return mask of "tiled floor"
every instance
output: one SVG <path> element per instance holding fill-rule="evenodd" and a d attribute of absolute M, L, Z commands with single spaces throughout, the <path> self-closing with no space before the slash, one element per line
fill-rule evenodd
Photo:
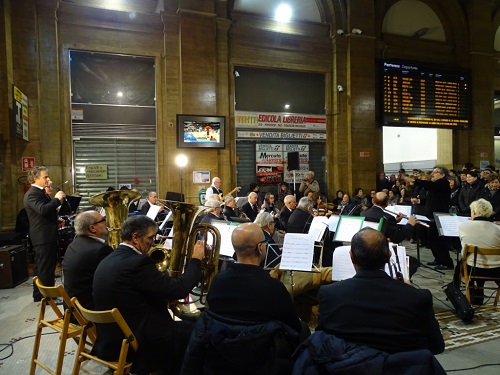
<path fill-rule="evenodd" d="M 11 289 L 0 290 L 0 375 L 23 374 L 29 373 L 35 328 L 39 310 L 39 303 L 32 302 L 31 293 L 31 277 L 27 282 Z M 446 351 L 436 357 L 449 373 L 475 375 L 500 374 L 500 338 L 489 341 Z M 431 289 L 434 297 L 434 303 L 436 311 L 451 310 L 452 306 L 446 299 L 442 287 L 451 281 L 453 271 L 446 271 L 442 274 L 424 267 L 420 267 L 412 280 L 416 287 Z M 57 335 L 45 335 L 42 339 L 42 350 L 40 358 L 54 362 L 58 343 Z M 67 345 L 63 371 L 63 374 L 71 374 L 76 346 L 73 341 L 69 340 Z M 94 364 L 84 367 L 82 373 L 89 374 L 101 374 L 106 370 Z M 423 247 L 420 251 L 423 264 L 431 260 L 430 250 Z M 415 246 L 405 242 L 408 255 L 417 256 Z M 37 369 L 36 374 L 45 374 L 43 370 Z M 483 365 L 496 363 L 495 367 Z"/>

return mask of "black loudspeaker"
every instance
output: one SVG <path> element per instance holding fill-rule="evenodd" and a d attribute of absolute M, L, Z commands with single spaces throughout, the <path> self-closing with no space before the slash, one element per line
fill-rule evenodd
<path fill-rule="evenodd" d="M 27 252 L 26 248 L 21 245 L 8 245 L 0 248 L 0 289 L 12 288 L 28 280 L 29 275 L 28 271 Z"/>
<path fill-rule="evenodd" d="M 287 157 L 288 162 L 288 166 L 287 167 L 288 171 L 297 170 L 299 170 L 299 152 L 288 152 Z"/>

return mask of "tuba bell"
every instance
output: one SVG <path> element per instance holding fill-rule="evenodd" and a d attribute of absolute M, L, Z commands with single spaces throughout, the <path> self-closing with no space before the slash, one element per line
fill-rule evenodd
<path fill-rule="evenodd" d="M 121 241 L 120 231 L 123 223 L 128 218 L 128 207 L 130 203 L 138 198 L 142 195 L 138 192 L 130 190 L 116 190 L 114 191 L 109 191 L 95 195 L 89 198 L 89 203 L 95 206 L 103 207 L 106 213 L 106 216 L 109 233 L 108 240 L 108 244 L 114 249 L 116 249 Z"/>
<path fill-rule="evenodd" d="M 205 256 L 202 262 L 202 275 L 199 285 L 199 291 L 196 295 L 200 296 L 199 303 L 206 304 L 205 297 L 213 278 L 218 270 L 218 262 L 221 240 L 220 232 L 215 226 L 208 224 L 202 224 L 194 225 L 194 222 L 199 213 L 207 208 L 186 203 L 171 201 L 161 201 L 172 211 L 173 223 L 173 234 L 172 247 L 167 268 L 171 278 L 179 278 L 182 274 L 186 266 L 191 259 L 194 245 L 198 239 L 204 240 L 205 246 Z M 194 320 L 199 316 L 200 311 L 190 312 L 186 306 L 178 301 L 169 301 L 169 307 L 176 316 L 184 320 Z"/>

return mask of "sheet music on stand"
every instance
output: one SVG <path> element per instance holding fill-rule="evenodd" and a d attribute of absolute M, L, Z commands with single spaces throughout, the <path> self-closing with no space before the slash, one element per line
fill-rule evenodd
<path fill-rule="evenodd" d="M 329 219 L 325 216 L 315 216 L 312 221 L 308 233 L 314 236 L 316 242 L 322 242 L 327 228 L 328 228 L 328 223 Z"/>
<path fill-rule="evenodd" d="M 341 216 L 338 223 L 337 227 L 335 231 L 335 235 L 334 240 L 337 241 L 347 242 L 351 242 L 353 236 L 361 229 L 365 227 L 369 227 L 381 231 L 384 220 L 382 217 L 379 222 L 373 222 L 368 220 L 364 217 L 356 216 Z"/>
<path fill-rule="evenodd" d="M 167 215 L 159 227 L 159 231 L 162 233 L 165 227 L 165 226 L 169 220 L 173 215 L 173 212 L 171 211 L 169 211 Z"/>
<path fill-rule="evenodd" d="M 336 248 L 333 254 L 332 267 L 332 281 L 339 281 L 351 278 L 356 274 L 355 269 L 349 254 L 351 247 L 350 245 L 346 246 L 341 246 Z M 396 271 L 400 272 L 405 280 L 409 280 L 409 262 L 406 253 L 406 248 L 403 246 L 397 246 L 397 252 L 393 250 L 393 244 L 389 242 L 388 246 L 392 253 L 389 264 L 388 262 L 383 270 L 392 278 L 396 278 Z"/>
<path fill-rule="evenodd" d="M 454 214 L 442 213 L 434 213 L 434 216 L 439 235 L 443 236 L 452 237 L 459 237 L 459 227 L 461 223 L 466 222 L 471 219 L 468 217 L 458 216 Z"/>
<path fill-rule="evenodd" d="M 219 231 L 221 236 L 220 255 L 231 257 L 234 255 L 234 249 L 232 245 L 231 238 L 233 230 L 241 223 L 232 222 L 228 222 L 219 220 L 212 220 L 211 225 L 215 226 Z"/>
<path fill-rule="evenodd" d="M 157 215 L 161 208 L 161 206 L 157 205 L 151 204 L 149 209 L 146 215 L 147 216 L 153 220 L 155 220 Z"/>
<path fill-rule="evenodd" d="M 313 264 L 314 246 L 314 236 L 310 234 L 296 233 L 286 233 L 282 253 L 280 267 L 281 270 L 298 271 L 304 271 L 308 272 L 320 270 Z"/>

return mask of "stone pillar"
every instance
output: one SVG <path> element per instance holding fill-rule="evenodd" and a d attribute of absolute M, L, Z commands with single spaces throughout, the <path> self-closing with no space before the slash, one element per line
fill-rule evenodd
<path fill-rule="evenodd" d="M 343 37 L 336 37 L 336 47 L 334 53 L 334 70 L 337 77 L 337 83 L 343 85 L 344 92 L 337 94 L 337 108 L 345 108 L 345 114 L 338 112 L 334 119 L 333 141 L 334 153 L 334 179 L 333 190 L 342 189 L 352 194 L 355 188 L 360 187 L 367 191 L 374 186 L 377 163 L 381 156 L 381 129 L 376 127 L 375 118 L 376 111 L 374 94 L 376 90 L 375 83 L 376 72 L 375 61 L 374 10 L 374 2 L 370 0 L 353 0 L 348 2 L 347 17 L 347 28 Z M 338 51 L 347 51 L 344 58 L 343 53 Z M 356 28 L 362 33 L 353 32 Z M 332 134 L 329 129 L 328 135 Z"/>
<path fill-rule="evenodd" d="M 470 60 L 470 66 L 472 86 L 472 128 L 468 131 L 455 131 L 454 154 L 454 162 L 457 167 L 461 167 L 463 163 L 470 162 L 479 167 L 480 160 L 487 160 L 494 165 L 494 107 L 493 109 L 495 63 L 493 47 L 495 30 L 491 21 L 493 10 L 491 2 L 480 0 L 467 1 L 466 10 L 469 22 Z"/>

